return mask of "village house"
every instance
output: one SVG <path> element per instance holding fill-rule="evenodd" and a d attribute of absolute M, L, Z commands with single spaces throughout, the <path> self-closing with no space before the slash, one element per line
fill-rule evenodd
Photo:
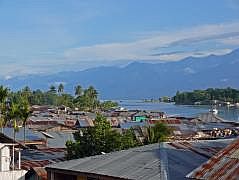
<path fill-rule="evenodd" d="M 79 179 L 90 180 L 94 179 L 107 180 L 115 179 L 124 180 L 135 180 L 139 179 L 144 180 L 153 179 L 151 180 L 168 179 L 185 179 L 187 174 L 204 162 L 216 154 L 220 150 L 224 148 L 234 140 L 228 139 L 226 140 L 190 141 L 166 142 L 158 144 L 153 144 L 110 153 L 89 157 L 82 158 L 48 165 L 46 168 L 48 180 L 59 180 L 68 179 L 75 180 Z"/>

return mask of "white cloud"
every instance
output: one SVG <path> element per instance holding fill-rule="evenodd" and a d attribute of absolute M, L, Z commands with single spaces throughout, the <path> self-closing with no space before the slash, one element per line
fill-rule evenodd
<path fill-rule="evenodd" d="M 221 43 L 228 45 L 232 45 L 239 46 L 239 36 L 234 36 L 236 37 L 231 37 L 220 40 Z"/>
<path fill-rule="evenodd" d="M 124 43 L 119 42 L 104 44 L 98 44 L 87 46 L 77 47 L 55 52 L 43 52 L 38 54 L 30 55 L 24 58 L 24 62 L 20 60 L 16 62 L 16 57 L 8 56 L 2 58 L 10 60 L 2 62 L 1 67 L 0 76 L 5 77 L 12 77 L 26 74 L 53 73 L 61 71 L 76 70 L 80 70 L 101 65 L 112 65 L 117 64 L 120 62 L 128 62 L 134 60 L 147 61 L 147 60 L 151 62 L 160 60 L 165 61 L 176 61 L 190 56 L 197 57 L 207 56 L 211 54 L 217 55 L 221 55 L 229 53 L 239 45 L 239 22 L 235 22 L 233 23 L 229 23 L 210 25 L 199 26 L 180 30 L 172 32 L 154 32 L 150 35 L 149 33 L 142 34 L 142 37 L 135 41 Z"/>
<path fill-rule="evenodd" d="M 161 60 L 168 61 L 176 61 L 182 59 L 183 59 L 190 56 L 195 57 L 202 57 L 212 55 L 222 55 L 230 53 L 233 50 L 229 49 L 220 49 L 216 50 L 200 51 L 187 52 L 177 53 L 166 55 L 168 54 L 164 55 L 160 55 L 159 57 Z"/>
<path fill-rule="evenodd" d="M 89 60 L 97 61 L 102 60 L 108 61 L 121 60 L 179 60 L 188 56 L 205 56 L 211 54 L 220 54 L 227 53 L 231 50 L 226 47 L 229 43 L 229 42 L 237 44 L 235 40 L 233 40 L 234 37 L 239 36 L 239 22 L 233 22 L 235 23 L 230 23 L 211 25 L 207 25 L 184 29 L 174 32 L 164 32 L 154 33 L 154 35 L 149 38 L 142 39 L 137 41 L 125 43 L 120 43 L 98 44 L 90 46 L 86 46 L 73 48 L 69 49 L 64 52 L 64 57 L 72 61 Z M 186 51 L 182 53 L 172 53 L 168 55 L 165 52 L 169 52 L 176 49 Z M 154 55 L 158 53 L 165 53 L 164 55 Z M 208 44 L 212 44 L 209 48 Z M 208 46 L 205 49 L 204 46 Z"/>

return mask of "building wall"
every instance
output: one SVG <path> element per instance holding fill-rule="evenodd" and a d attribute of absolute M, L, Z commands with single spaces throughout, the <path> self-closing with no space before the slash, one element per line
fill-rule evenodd
<path fill-rule="evenodd" d="M 77 176 L 76 175 L 72 175 L 60 173 L 48 172 L 48 176 L 47 174 L 48 178 L 48 180 L 77 180 Z"/>
<path fill-rule="evenodd" d="M 135 116 L 134 119 L 137 123 L 138 122 L 145 121 L 146 119 L 146 117 L 144 116 Z"/>
<path fill-rule="evenodd" d="M 14 171 L 6 171 L 0 172 L 0 180 L 14 180 L 12 179 L 17 180 L 25 180 L 25 175 L 27 171 L 23 170 L 16 170 Z"/>
<path fill-rule="evenodd" d="M 112 177 L 101 175 L 96 175 L 98 174 L 92 175 L 86 175 L 86 174 L 84 175 L 76 173 L 76 172 L 72 174 L 71 172 L 67 172 L 67 174 L 66 174 L 63 172 L 61 173 L 50 171 L 47 170 L 47 174 L 48 180 L 122 180 L 122 178 Z"/>
<path fill-rule="evenodd" d="M 0 171 L 7 171 L 9 170 L 10 162 L 10 150 L 8 146 L 3 147 L 0 151 Z"/>

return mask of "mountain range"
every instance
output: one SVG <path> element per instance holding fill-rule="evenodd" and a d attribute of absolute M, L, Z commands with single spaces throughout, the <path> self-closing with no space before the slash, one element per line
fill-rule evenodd
<path fill-rule="evenodd" d="M 63 72 L 47 75 L 32 75 L 17 77 L 6 80 L 0 80 L 0 83 L 9 87 L 14 90 L 19 89 L 25 86 L 29 86 L 33 89 L 48 89 L 51 84 L 56 84 L 62 81 L 65 85 L 65 91 L 73 93 L 75 85 L 79 84 L 85 87 L 92 85 L 97 89 L 102 99 L 132 99 L 155 98 L 166 95 L 171 96 L 175 94 L 177 90 L 181 91 L 197 89 L 205 89 L 211 87 L 215 88 L 218 87 L 222 88 L 227 87 L 239 88 L 239 49 L 237 49 L 228 54 L 219 56 L 213 55 L 198 58 L 194 57 L 188 57 L 182 60 L 174 62 L 154 63 L 133 62 L 123 67 L 118 67 L 114 66 L 108 67 L 98 67 L 76 72 L 71 71 L 67 72 Z"/>

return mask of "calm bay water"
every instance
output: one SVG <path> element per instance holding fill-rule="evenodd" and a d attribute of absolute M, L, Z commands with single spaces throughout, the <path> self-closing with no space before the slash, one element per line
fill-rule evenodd
<path fill-rule="evenodd" d="M 166 113 L 167 115 L 172 116 L 176 116 L 195 117 L 199 115 L 199 114 L 208 112 L 210 108 L 210 106 L 198 106 L 180 105 L 176 105 L 173 103 L 158 103 L 144 102 L 140 100 L 121 100 L 123 101 L 118 101 L 118 102 L 120 106 L 130 110 L 134 109 L 145 110 L 153 110 L 162 111 Z M 239 108 L 237 107 L 218 107 L 218 116 L 222 117 L 223 119 L 235 121 L 239 121 Z"/>

